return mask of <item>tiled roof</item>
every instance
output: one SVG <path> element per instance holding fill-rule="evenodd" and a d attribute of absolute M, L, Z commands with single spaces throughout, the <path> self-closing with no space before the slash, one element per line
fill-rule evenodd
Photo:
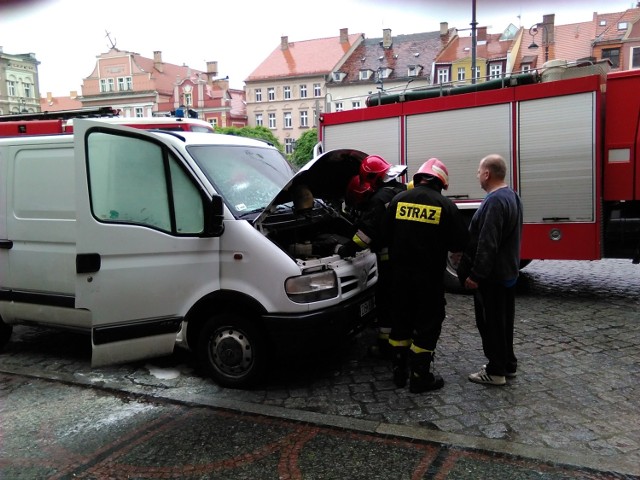
<path fill-rule="evenodd" d="M 382 48 L 382 38 L 367 39 L 359 45 L 343 66 L 339 67 L 340 72 L 347 73 L 342 83 L 358 82 L 360 70 L 367 70 L 376 71 L 380 67 L 392 69 L 389 79 L 407 77 L 408 67 L 423 66 L 420 76 L 428 76 L 431 71 L 431 65 L 437 55 L 448 40 L 451 29 L 446 35 L 442 35 L 438 32 L 430 32 L 393 36 L 390 48 Z"/>
<path fill-rule="evenodd" d="M 81 109 L 83 105 L 77 96 L 49 96 L 48 97 L 40 98 L 40 108 L 42 112 L 55 112 L 67 110 L 74 110 Z"/>
<path fill-rule="evenodd" d="M 506 57 L 513 43 L 513 39 L 501 40 L 502 34 L 486 34 L 486 43 L 482 42 L 478 42 L 476 46 L 476 57 L 479 59 L 491 60 L 492 59 L 502 59 Z M 465 37 L 455 37 L 449 45 L 443 50 L 441 55 L 437 59 L 437 63 L 447 63 L 467 57 L 471 56 L 472 39 L 470 35 Z"/>
<path fill-rule="evenodd" d="M 152 74 L 155 83 L 156 91 L 171 95 L 173 92 L 173 88 L 176 81 L 183 80 L 189 78 L 195 83 L 198 79 L 199 75 L 205 72 L 185 66 L 180 66 L 173 64 L 162 62 L 162 71 L 156 70 L 154 59 L 147 58 L 137 54 L 133 54 L 134 62 L 143 70 Z"/>
<path fill-rule="evenodd" d="M 590 57 L 592 54 L 591 43 L 595 36 L 595 26 L 593 21 L 570 24 L 555 25 L 554 30 L 554 42 L 549 46 L 550 50 L 549 59 L 561 59 L 571 61 Z M 543 48 L 542 39 L 540 34 L 535 38 L 541 49 Z"/>
<path fill-rule="evenodd" d="M 625 22 L 629 24 L 633 24 L 640 19 L 640 7 L 626 10 L 627 11 L 605 14 L 597 14 L 594 19 L 597 42 L 617 41 L 622 40 L 627 33 L 627 29 L 618 30 L 618 26 L 621 22 Z"/>
<path fill-rule="evenodd" d="M 280 45 L 246 78 L 244 82 L 264 80 L 271 78 L 299 76 L 330 73 L 343 57 L 347 54 L 354 44 L 364 38 L 364 34 L 347 34 L 345 42 L 341 42 L 341 36 L 312 40 L 289 42 L 287 37 L 282 37 Z"/>

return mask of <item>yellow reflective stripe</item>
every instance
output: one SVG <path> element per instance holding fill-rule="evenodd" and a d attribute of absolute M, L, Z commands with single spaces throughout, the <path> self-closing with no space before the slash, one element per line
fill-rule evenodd
<path fill-rule="evenodd" d="M 363 249 L 368 248 L 371 239 L 360 230 L 358 230 L 351 240 Z"/>
<path fill-rule="evenodd" d="M 384 253 L 386 254 L 379 254 L 379 259 L 382 261 L 387 261 L 389 260 L 389 256 L 388 253 Z"/>
<path fill-rule="evenodd" d="M 425 223 L 436 224 L 440 223 L 441 212 L 442 208 L 441 207 L 426 205 L 403 202 L 399 202 L 397 207 L 395 219 L 400 220 L 405 220 Z"/>
<path fill-rule="evenodd" d="M 380 331 L 378 334 L 377 338 L 381 340 L 388 340 L 389 338 L 389 333 L 384 332 Z"/>
<path fill-rule="evenodd" d="M 401 340 L 395 340 L 390 338 L 389 341 L 390 345 L 394 347 L 408 347 L 411 345 L 412 341 L 411 339 Z"/>
<path fill-rule="evenodd" d="M 431 350 L 424 349 L 420 347 L 419 347 L 414 344 L 412 344 L 410 348 L 411 351 L 415 353 L 432 353 L 435 351 Z"/>

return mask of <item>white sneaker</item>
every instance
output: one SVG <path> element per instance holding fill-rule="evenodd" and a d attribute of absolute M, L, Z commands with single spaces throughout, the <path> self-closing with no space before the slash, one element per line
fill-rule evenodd
<path fill-rule="evenodd" d="M 505 376 L 491 375 L 487 373 L 484 365 L 479 372 L 470 374 L 467 378 L 472 382 L 482 384 L 487 384 L 491 385 L 502 386 L 506 384 L 506 380 Z"/>
<path fill-rule="evenodd" d="M 517 372 L 515 371 L 513 372 L 506 372 L 505 377 L 509 379 L 512 379 L 517 377 Z M 486 370 L 486 363 L 482 368 Z"/>

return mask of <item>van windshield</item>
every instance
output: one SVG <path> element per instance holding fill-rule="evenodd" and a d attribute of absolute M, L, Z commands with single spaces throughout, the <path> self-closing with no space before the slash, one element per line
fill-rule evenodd
<path fill-rule="evenodd" d="M 198 145 L 187 147 L 190 153 L 236 217 L 252 212 L 262 211 L 276 196 L 293 176 L 293 171 L 290 165 L 280 152 L 270 148 L 252 147 L 236 145 Z"/>

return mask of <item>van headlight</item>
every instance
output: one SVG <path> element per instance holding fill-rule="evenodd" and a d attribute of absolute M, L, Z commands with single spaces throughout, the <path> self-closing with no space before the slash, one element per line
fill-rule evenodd
<path fill-rule="evenodd" d="M 337 277 L 333 271 L 328 270 L 326 271 L 288 278 L 285 283 L 285 290 L 289 298 L 296 303 L 309 303 L 336 297 L 338 293 Z"/>

